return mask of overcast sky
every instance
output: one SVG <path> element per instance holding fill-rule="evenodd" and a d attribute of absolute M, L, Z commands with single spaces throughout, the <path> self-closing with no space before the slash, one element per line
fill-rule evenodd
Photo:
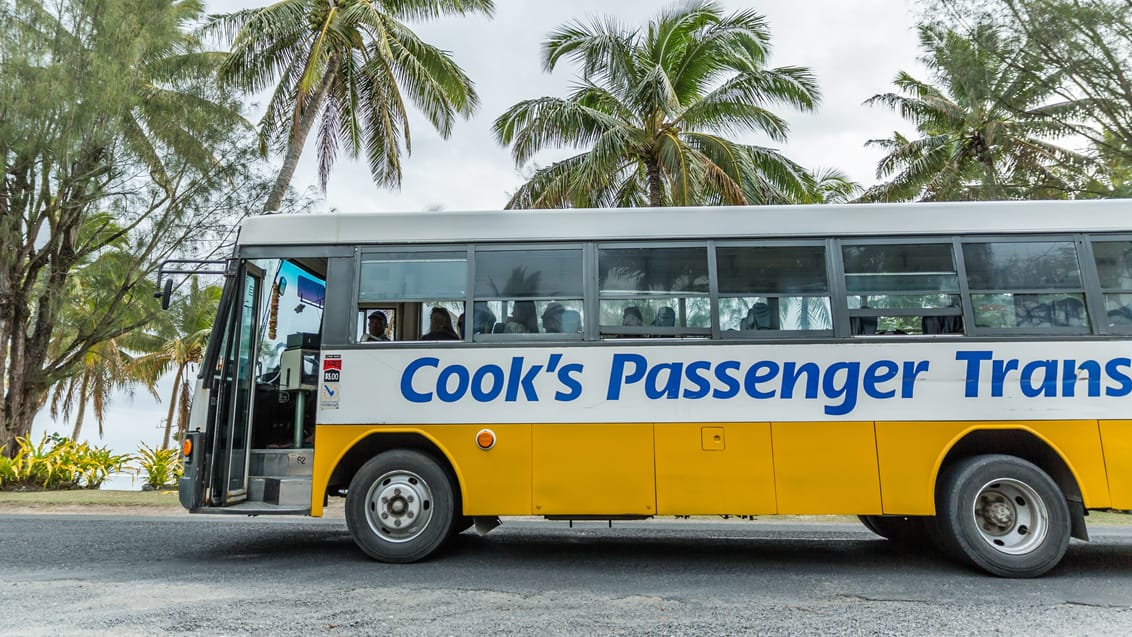
<path fill-rule="evenodd" d="M 519 100 L 549 95 L 564 96 L 577 71 L 567 62 L 550 75 L 541 71 L 540 45 L 549 31 L 573 19 L 612 15 L 628 25 L 644 25 L 659 9 L 671 3 L 642 0 L 574 0 L 570 1 L 498 0 L 495 18 L 452 18 L 414 25 L 416 32 L 427 42 L 451 52 L 475 83 L 483 104 L 473 119 L 459 122 L 446 142 L 421 117 L 411 121 L 414 144 L 412 155 L 404 160 L 404 184 L 399 192 L 378 190 L 370 181 L 366 165 L 343 158 L 336 164 L 322 207 L 347 212 L 376 211 L 411 211 L 437 207 L 447 210 L 499 209 L 522 180 L 506 149 L 495 144 L 490 132 L 492 121 Z M 782 108 L 776 110 L 791 124 L 790 140 L 780 148 L 792 159 L 811 169 L 837 168 L 862 185 L 871 185 L 879 152 L 864 147 L 865 140 L 888 136 L 895 130 L 909 131 L 909 126 L 890 111 L 861 105 L 872 95 L 889 90 L 898 70 L 908 70 L 919 76 L 912 0 L 767 0 L 747 3 L 729 0 L 720 3 L 730 11 L 751 7 L 767 17 L 772 33 L 772 66 L 807 66 L 816 74 L 824 99 L 816 113 L 804 115 Z M 160 445 L 165 409 L 139 390 L 134 400 L 120 394 L 113 399 L 106 424 L 106 437 L 99 442 L 95 423 L 90 419 L 83 438 L 123 453 L 136 451 L 141 440 L 152 446 Z M 309 147 L 292 185 L 301 190 L 316 185 L 314 154 Z M 267 5 L 253 0 L 209 0 L 210 13 Z M 36 436 L 45 430 L 70 435 L 70 424 L 53 425 L 45 415 L 37 419 Z M 567 152 L 537 157 L 544 164 Z M 746 142 L 768 144 L 767 140 L 751 136 Z M 168 378 L 161 396 L 168 396 Z"/>
<path fill-rule="evenodd" d="M 541 69 L 540 47 L 547 34 L 560 25 L 578 18 L 612 15 L 627 25 L 644 25 L 659 9 L 672 3 L 643 0 L 576 0 L 565 2 L 525 0 L 497 0 L 495 18 L 451 18 L 413 25 L 424 41 L 450 51 L 475 83 L 482 107 L 472 119 L 457 123 L 449 140 L 444 140 L 418 115 L 410 124 L 414 143 L 412 155 L 405 159 L 402 191 L 381 191 L 371 185 L 365 164 L 342 159 L 335 168 L 326 193 L 325 206 L 342 211 L 410 211 L 438 207 L 448 210 L 500 208 L 522 180 L 507 150 L 495 143 L 490 132 L 492 121 L 520 100 L 544 96 L 564 96 L 577 73 L 572 63 L 561 63 L 552 75 Z M 766 16 L 772 32 L 773 66 L 806 66 L 816 74 L 824 98 L 817 112 L 803 115 L 783 107 L 775 110 L 791 124 L 789 143 L 781 147 L 790 158 L 811 169 L 835 167 L 863 185 L 872 185 L 879 151 L 863 147 L 867 139 L 889 136 L 895 129 L 909 129 L 893 112 L 861 104 L 872 95 L 889 90 L 898 70 L 918 71 L 912 0 L 764 0 L 757 2 L 721 1 L 728 12 L 750 7 Z M 299 190 L 317 183 L 313 148 L 309 148 L 293 183 Z M 211 0 L 209 11 L 228 11 L 265 4 L 251 0 Z M 571 153 L 565 151 L 536 158 L 542 165 Z M 770 144 L 768 140 L 750 135 L 749 143 Z"/>

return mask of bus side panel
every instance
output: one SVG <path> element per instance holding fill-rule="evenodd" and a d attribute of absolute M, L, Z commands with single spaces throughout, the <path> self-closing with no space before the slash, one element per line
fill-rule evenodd
<path fill-rule="evenodd" d="M 777 511 L 774 488 L 774 470 L 769 423 L 697 423 L 693 424 L 655 424 L 657 513 L 663 515 L 726 514 L 740 515 L 772 514 Z"/>
<path fill-rule="evenodd" d="M 653 424 L 540 424 L 532 428 L 533 513 L 537 515 L 652 515 L 656 513 Z"/>
<path fill-rule="evenodd" d="M 778 512 L 782 514 L 877 514 L 882 513 L 875 438 L 873 422 L 776 422 L 771 424 Z"/>
<path fill-rule="evenodd" d="M 965 431 L 972 428 L 972 423 L 954 421 L 950 422 L 877 422 L 875 426 L 883 510 L 884 514 L 909 515 L 935 515 L 934 490 L 935 476 L 944 457 L 951 446 Z"/>
<path fill-rule="evenodd" d="M 1042 421 L 1026 423 L 1029 428 L 1046 441 L 1061 455 L 1076 478 L 1086 508 L 1106 508 L 1111 506 L 1108 481 L 1105 469 L 1105 460 L 1098 421 L 1094 420 L 1081 420 L 1079 421 Z"/>
<path fill-rule="evenodd" d="M 480 425 L 430 426 L 427 431 L 412 427 L 349 425 L 319 425 L 317 429 L 314 459 L 311 516 L 322 516 L 322 497 L 330 477 L 341 458 L 356 444 L 371 434 L 408 433 L 418 434 L 432 441 L 452 464 L 462 490 L 463 510 L 466 515 L 530 515 L 531 509 L 530 424 L 492 425 L 497 437 L 496 445 L 489 451 L 480 450 L 475 442 L 475 434 L 484 427 Z"/>
<path fill-rule="evenodd" d="M 1109 489 L 1111 497 L 1110 507 L 1120 509 L 1132 509 L 1132 420 L 1099 421 L 1103 446 L 1104 460 L 1107 468 Z"/>
<path fill-rule="evenodd" d="M 475 442 L 476 433 L 485 427 L 481 425 L 454 425 L 429 427 L 428 431 L 448 454 L 463 488 L 463 514 L 468 515 L 531 515 L 531 481 L 531 424 L 500 424 L 488 426 L 496 435 L 496 444 L 489 450 L 481 450 Z"/>
<path fill-rule="evenodd" d="M 876 426 L 882 497 L 885 514 L 916 515 L 934 515 L 934 497 L 935 481 L 940 464 L 953 444 L 971 431 L 994 429 L 1013 429 L 1031 432 L 1051 446 L 1065 460 L 1076 479 L 1087 507 L 1108 507 L 1108 490 L 1096 421 L 1029 421 L 1016 423 L 954 421 L 950 422 L 877 422 Z M 996 449 L 986 449 L 984 453 L 995 453 Z"/>

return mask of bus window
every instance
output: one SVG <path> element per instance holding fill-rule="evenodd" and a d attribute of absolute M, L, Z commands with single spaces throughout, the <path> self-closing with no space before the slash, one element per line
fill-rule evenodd
<path fill-rule="evenodd" d="M 374 312 L 379 310 L 386 316 L 386 340 L 404 341 L 421 340 L 461 340 L 455 324 L 464 313 L 467 283 L 467 250 L 452 251 L 391 252 L 363 255 L 360 274 L 358 341 L 363 342 L 381 342 L 379 337 L 371 337 L 368 327 Z M 443 327 L 444 338 L 438 336 L 443 331 L 431 329 L 433 320 L 438 320 L 438 328 Z M 448 316 L 445 322 L 441 316 L 445 311 Z"/>
<path fill-rule="evenodd" d="M 637 248 L 623 247 L 600 248 L 598 252 L 600 325 L 602 336 L 644 337 L 709 336 L 711 323 L 711 309 L 706 246 Z"/>
<path fill-rule="evenodd" d="M 510 335 L 545 334 L 582 335 L 583 253 L 580 248 L 552 248 L 537 250 L 511 250 L 477 249 L 475 256 L 475 295 L 478 325 L 489 315 L 495 322 L 489 331 L 477 328 L 477 333 Z"/>
<path fill-rule="evenodd" d="M 1103 295 L 1106 314 L 1106 325 L 1124 330 L 1132 329 L 1132 241 L 1094 241 L 1092 246 L 1101 288 Z"/>
<path fill-rule="evenodd" d="M 717 270 L 719 285 L 719 314 L 720 326 L 726 336 L 766 336 L 766 330 L 777 331 L 828 332 L 833 329 L 824 246 L 721 246 L 716 249 Z"/>
<path fill-rule="evenodd" d="M 954 263 L 952 245 L 948 243 L 893 243 L 880 245 L 843 245 L 842 250 L 851 333 L 855 335 L 890 334 L 963 334 L 958 276 Z"/>
<path fill-rule="evenodd" d="M 976 328 L 1043 329 L 1086 328 L 1088 324 L 1082 281 L 1075 245 L 1072 241 L 1045 241 L 1005 242 L 972 242 L 964 244 L 963 250 Z"/>

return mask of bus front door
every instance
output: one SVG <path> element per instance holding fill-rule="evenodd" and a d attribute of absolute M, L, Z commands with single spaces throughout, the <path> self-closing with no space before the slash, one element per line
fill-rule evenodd
<path fill-rule="evenodd" d="M 243 263 L 238 274 L 233 297 L 228 305 L 227 315 L 223 317 L 224 328 L 212 390 L 215 402 L 210 410 L 210 421 L 207 426 L 211 434 L 210 505 L 215 506 L 230 505 L 247 499 L 251 420 L 254 407 L 256 363 L 256 342 L 259 329 L 258 309 L 262 292 L 263 270 L 249 263 Z"/>

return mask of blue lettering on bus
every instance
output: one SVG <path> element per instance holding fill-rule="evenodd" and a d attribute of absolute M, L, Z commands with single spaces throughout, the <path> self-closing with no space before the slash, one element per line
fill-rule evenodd
<path fill-rule="evenodd" d="M 836 361 L 827 363 L 767 360 L 650 360 L 645 354 L 620 352 L 611 356 L 605 396 L 608 401 L 636 398 L 652 400 L 748 399 L 758 401 L 803 397 L 807 400 L 824 399 L 823 412 L 831 417 L 852 414 L 863 396 L 872 400 L 913 399 L 917 380 L 929 372 L 929 360 Z M 410 403 L 455 403 L 468 398 L 482 404 L 495 401 L 537 403 L 543 398 L 563 403 L 577 400 L 584 394 L 584 364 L 569 361 L 565 354 L 555 353 L 540 361 L 528 356 L 514 356 L 507 365 L 488 363 L 471 368 L 459 363 L 445 364 L 435 356 L 419 357 L 406 365 L 400 380 L 401 395 Z M 991 349 L 956 351 L 955 358 L 962 366 L 963 397 L 976 399 L 989 385 L 989 397 L 1057 398 L 1074 397 L 1079 390 L 1089 397 L 1121 397 L 1132 395 L 1132 359 L 1123 356 L 1106 360 L 998 358 Z"/>

